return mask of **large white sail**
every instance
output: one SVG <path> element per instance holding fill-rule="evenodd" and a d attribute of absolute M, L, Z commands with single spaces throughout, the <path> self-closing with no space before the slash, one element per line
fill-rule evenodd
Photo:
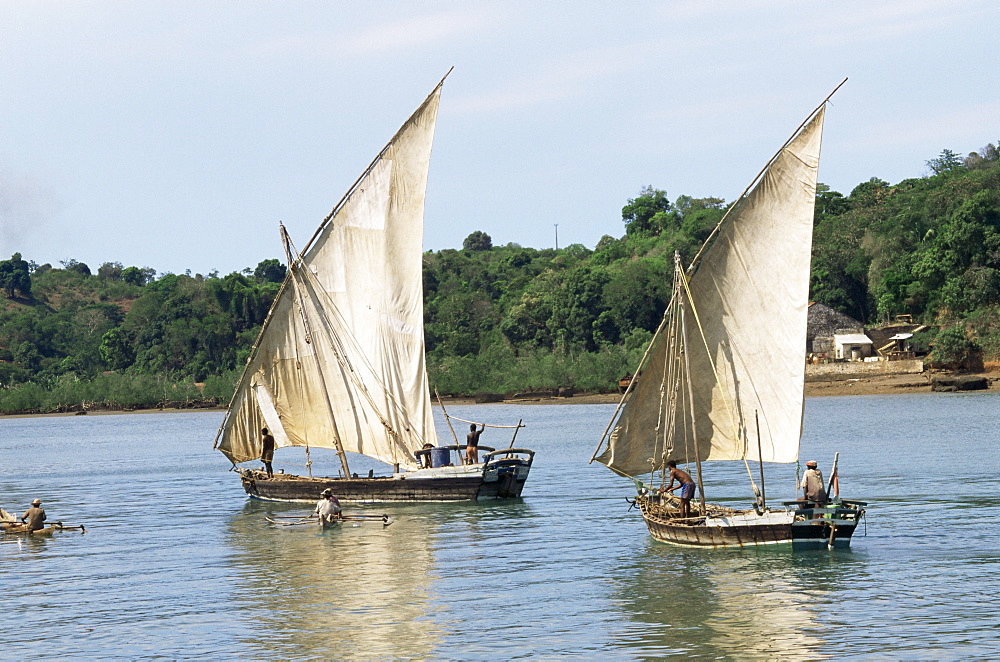
<path fill-rule="evenodd" d="M 697 265 L 685 289 L 681 281 L 672 310 L 675 325 L 665 325 L 654 339 L 640 378 L 614 426 L 608 446 L 596 459 L 622 475 L 636 476 L 662 468 L 667 459 L 683 462 L 744 459 L 791 463 L 797 459 L 802 424 L 808 299 L 813 215 L 824 112 L 822 107 L 774 158 L 755 186 L 728 216 Z"/>
<path fill-rule="evenodd" d="M 409 468 L 415 465 L 413 451 L 436 441 L 424 356 L 422 273 L 423 208 L 431 148 L 441 89 L 440 83 L 397 133 L 317 231 L 299 260 L 292 258 L 289 273 L 277 297 L 240 382 L 215 445 L 235 463 L 260 457 L 262 428 L 269 428 L 279 446 L 343 449 Z"/>

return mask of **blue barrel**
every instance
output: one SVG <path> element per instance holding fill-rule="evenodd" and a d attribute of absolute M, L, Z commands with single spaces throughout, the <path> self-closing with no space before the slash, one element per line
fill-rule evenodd
<path fill-rule="evenodd" d="M 434 468 L 447 466 L 449 462 L 449 453 L 448 449 L 439 447 L 430 449 L 431 467 Z"/>

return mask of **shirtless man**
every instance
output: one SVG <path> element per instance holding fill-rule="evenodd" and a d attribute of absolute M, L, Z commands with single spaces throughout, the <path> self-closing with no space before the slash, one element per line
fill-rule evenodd
<path fill-rule="evenodd" d="M 273 478 L 272 464 L 275 445 L 275 438 L 269 433 L 267 428 L 262 428 L 262 453 L 260 458 L 264 465 L 267 474 L 269 478 Z"/>
<path fill-rule="evenodd" d="M 694 495 L 695 489 L 695 484 L 690 474 L 678 468 L 675 460 L 669 460 L 666 465 L 670 468 L 670 481 L 665 489 L 661 489 L 661 493 L 663 492 L 672 493 L 675 489 L 680 488 L 681 490 L 679 497 L 680 501 L 680 510 L 681 518 L 687 518 L 689 515 L 689 504 Z M 675 479 L 679 484 L 674 486 Z"/>
<path fill-rule="evenodd" d="M 466 463 L 470 465 L 478 464 L 478 454 L 477 449 L 480 436 L 485 429 L 485 424 L 481 424 L 480 430 L 476 430 L 476 424 L 470 424 L 470 431 L 467 435 Z"/>

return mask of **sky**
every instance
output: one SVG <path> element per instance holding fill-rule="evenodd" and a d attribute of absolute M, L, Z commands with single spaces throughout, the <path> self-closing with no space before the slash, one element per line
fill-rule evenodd
<path fill-rule="evenodd" d="M 603 235 L 622 236 L 621 208 L 649 185 L 669 196 L 736 198 L 801 122 L 846 77 L 828 108 L 819 180 L 844 194 L 875 176 L 891 183 L 928 174 L 926 163 L 947 148 L 963 156 L 1000 139 L 1000 53 L 994 44 L 1000 9 L 997 0 L 855 0 L 493 1 L 323 2 L 186 0 L 90 1 L 0 0 L 0 260 L 17 252 L 37 264 L 79 261 L 96 270 L 104 262 L 151 268 L 160 273 L 231 273 L 283 255 L 277 227 L 282 221 L 299 248 L 394 133 L 452 66 L 441 97 L 425 207 L 425 250 L 457 249 L 474 230 L 488 233 L 496 246 L 513 243 L 536 248 L 581 244 L 591 249 Z"/>

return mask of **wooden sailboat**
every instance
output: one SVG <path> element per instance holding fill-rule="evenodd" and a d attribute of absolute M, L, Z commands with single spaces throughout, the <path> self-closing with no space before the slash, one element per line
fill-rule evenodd
<path fill-rule="evenodd" d="M 519 448 L 479 448 L 487 453 L 478 464 L 456 464 L 450 453 L 458 447 L 437 445 L 424 354 L 422 274 L 423 210 L 430 154 L 443 79 L 377 156 L 321 224 L 303 251 L 297 254 L 283 225 L 281 231 L 289 267 L 287 276 L 269 312 L 215 440 L 215 447 L 230 458 L 248 496 L 274 500 L 313 501 L 328 487 L 339 499 L 350 501 L 443 501 L 520 496 L 534 452 Z M 307 475 L 274 474 L 238 465 L 261 459 L 263 428 L 275 437 L 275 448 L 305 447 Z M 312 477 L 309 451 L 316 448 L 333 450 L 340 457 L 341 471 L 339 476 Z M 392 466 L 391 474 L 359 476 L 349 467 L 348 453 L 356 453 Z"/>
<path fill-rule="evenodd" d="M 673 297 L 634 379 L 592 457 L 620 475 L 634 478 L 640 491 L 636 501 L 651 535 L 659 541 L 683 545 L 718 547 L 785 543 L 846 546 L 863 512 L 864 503 L 841 500 L 824 507 L 801 501 L 787 501 L 781 509 L 768 508 L 763 487 L 763 463 L 796 463 L 803 420 L 807 315 L 813 218 L 822 129 L 827 98 L 807 119 L 732 206 L 686 270 L 675 256 Z M 703 462 L 732 461 L 744 463 L 757 501 L 752 509 L 742 510 L 706 503 Z M 660 493 L 666 482 L 668 460 L 688 465 L 695 477 L 699 498 L 683 518 L 676 496 Z M 757 488 L 749 462 L 760 464 L 761 487 Z"/>

